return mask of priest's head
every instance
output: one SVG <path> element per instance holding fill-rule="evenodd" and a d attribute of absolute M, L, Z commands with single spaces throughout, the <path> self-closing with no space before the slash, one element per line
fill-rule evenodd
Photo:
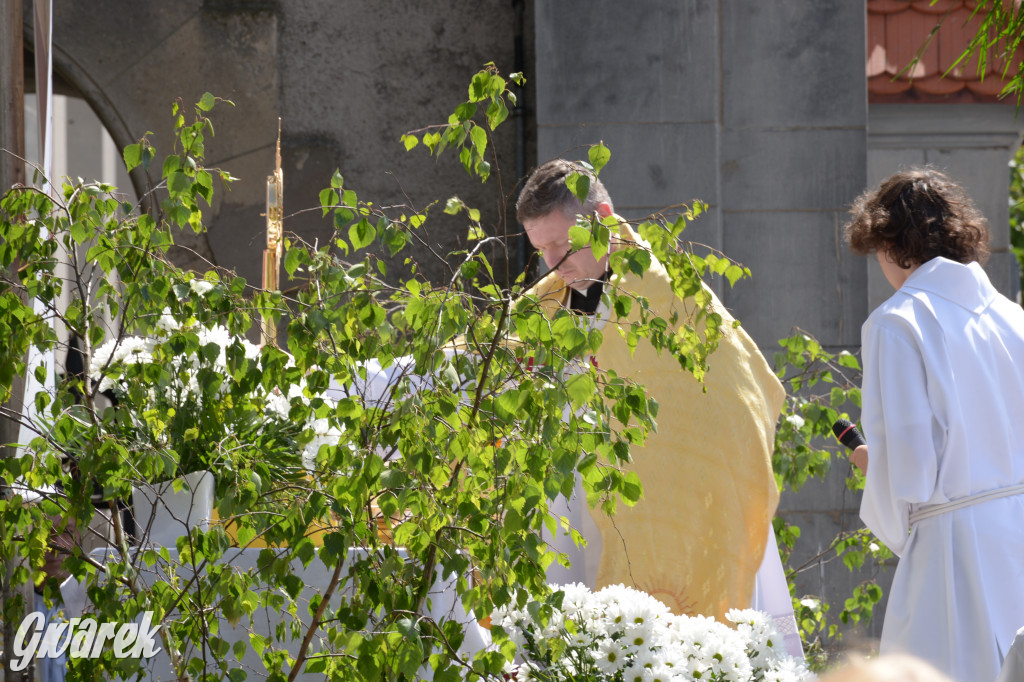
<path fill-rule="evenodd" d="M 589 247 L 573 252 L 569 240 L 569 230 L 577 222 L 577 216 L 604 218 L 613 215 L 613 207 L 607 191 L 601 181 L 581 165 L 557 158 L 544 164 L 532 173 L 524 186 L 517 203 L 517 217 L 524 227 L 531 244 L 539 251 L 548 267 L 556 271 L 569 286 L 582 292 L 603 276 L 607 268 L 607 255 L 597 260 Z M 590 182 L 586 203 L 581 203 L 566 185 L 566 177 L 575 172 L 587 177 Z"/>

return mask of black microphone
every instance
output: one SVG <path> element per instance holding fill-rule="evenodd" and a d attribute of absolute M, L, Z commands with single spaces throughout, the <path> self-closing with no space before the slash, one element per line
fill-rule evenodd
<path fill-rule="evenodd" d="M 833 432 L 837 438 L 843 445 L 852 450 L 861 445 L 866 445 L 866 441 L 853 422 L 846 419 L 839 419 L 834 424 L 832 428 Z"/>

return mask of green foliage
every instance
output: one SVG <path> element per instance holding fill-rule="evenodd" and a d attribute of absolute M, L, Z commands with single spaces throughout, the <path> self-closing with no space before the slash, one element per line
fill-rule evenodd
<path fill-rule="evenodd" d="M 545 569 L 560 557 L 539 538 L 562 522 L 548 508 L 557 495 L 571 495 L 578 474 L 590 504 L 609 511 L 640 499 L 641 482 L 620 467 L 654 427 L 658 408 L 637 384 L 583 360 L 597 351 L 604 337 L 575 314 L 546 315 L 523 276 L 509 286 L 500 283 L 482 247 L 504 243 L 485 234 L 477 210 L 452 197 L 443 210 L 467 217 L 474 249 L 444 255 L 452 278 L 438 287 L 416 275 L 398 284 L 388 283 L 372 245 L 396 256 L 412 243 L 425 243 L 426 213 L 367 202 L 336 172 L 318 196 L 322 213 L 335 226 L 332 242 L 318 248 L 287 240 L 282 261 L 295 296 L 256 289 L 230 272 L 191 273 L 175 267 L 166 256 L 178 229 L 202 231 L 215 177 L 234 178 L 203 163 L 217 98 L 205 94 L 187 118 L 180 104 L 174 105 L 175 145 L 161 166 L 158 216 L 142 215 L 115 200 L 113 187 L 91 183 L 66 183 L 56 198 L 23 187 L 7 193 L 0 204 L 0 329 L 10 341 L 0 349 L 0 389 L 6 396 L 30 349 L 66 354 L 51 321 L 81 341 L 85 361 L 103 381 L 63 374 L 53 389 L 32 397 L 39 410 L 29 424 L 36 434 L 22 456 L 1 461 L 3 480 L 48 493 L 44 502 L 26 505 L 21 493 L 0 501 L 0 554 L 14 569 L 4 589 L 32 581 L 55 599 L 57 581 L 43 569 L 50 538 L 70 528 L 86 529 L 95 514 L 94 500 L 111 512 L 132 490 L 202 466 L 216 470 L 219 523 L 179 538 L 176 548 L 141 549 L 115 524 L 117 554 L 100 560 L 74 547 L 62 567 L 87 585 L 91 609 L 107 621 L 128 622 L 151 610 L 180 679 L 245 679 L 236 657 L 251 648 L 275 680 L 306 670 L 342 680 L 413 679 L 427 665 L 437 679 L 498 676 L 511 651 L 491 651 L 465 661 L 457 653 L 464 632 L 455 621 L 429 616 L 428 593 L 439 576 L 458 575 L 456 590 L 465 610 L 481 619 L 520 593 L 545 594 Z M 698 203 L 673 222 L 647 220 L 636 227 L 650 246 L 623 244 L 609 258 L 614 273 L 641 273 L 656 259 L 666 267 L 677 295 L 696 301 L 692 319 L 662 319 L 646 303 L 610 286 L 607 295 L 614 324 L 632 345 L 651 343 L 700 378 L 720 333 L 721 317 L 709 311 L 701 277 L 715 272 L 733 281 L 747 271 L 719 256 L 699 258 L 678 246 L 684 226 L 705 209 Z M 472 78 L 468 96 L 447 121 L 403 137 L 405 149 L 456 150 L 469 174 L 485 181 L 495 167 L 485 159 L 491 131 L 504 120 L 514 97 L 505 78 L 490 64 Z M 209 613 L 222 613 L 229 624 L 250 627 L 265 609 L 282 615 L 281 627 L 230 647 Z M 139 665 L 105 651 L 99 659 L 75 661 L 72 678 L 131 678 Z M 154 341 L 141 361 L 94 362 L 102 344 L 131 344 L 133 335 Z M 287 353 L 272 347 L 251 354 L 243 339 L 256 337 L 261 316 L 287 330 Z M 324 593 L 305 605 L 297 568 L 318 562 L 333 576 Z M 590 220 L 579 225 L 594 250 L 610 251 L 621 227 L 613 221 Z M 299 449 L 313 442 L 312 423 L 325 424 L 330 434 L 304 470 L 296 464 Z M 150 166 L 157 153 L 145 137 L 125 150 L 126 166 Z M 253 569 L 235 565 L 237 547 L 265 544 Z M 273 422 L 268 402 L 283 399 L 292 428 Z M 104 380 L 118 386 L 118 404 L 106 408 L 98 397 Z M 595 174 L 608 162 L 611 153 L 599 143 L 589 153 Z M 222 329 L 225 343 L 207 343 L 201 330 Z M 12 598 L 3 616 L 13 620 L 20 605 Z"/>
<path fill-rule="evenodd" d="M 1021 275 L 1021 287 L 1024 291 L 1024 147 L 1020 147 L 1009 164 L 1010 184 L 1009 219 L 1010 225 L 1010 248 L 1017 260 Z"/>
<path fill-rule="evenodd" d="M 773 466 L 780 489 L 797 491 L 812 478 L 825 479 L 840 448 L 832 432 L 832 425 L 840 418 L 850 418 L 847 409 L 860 411 L 859 360 L 847 351 L 829 352 L 813 337 L 799 330 L 791 336 L 780 340 L 781 351 L 775 357 L 775 370 L 787 389 L 787 397 L 776 433 Z M 870 570 L 872 576 L 855 586 L 838 614 L 839 622 L 849 625 L 870 623 L 874 608 L 883 594 L 875 576 L 893 556 L 866 528 L 842 529 L 829 545 L 796 565 L 792 554 L 801 536 L 800 528 L 778 515 L 774 526 L 792 591 L 797 574 L 810 570 L 819 571 L 824 565 L 840 561 L 851 572 Z M 794 609 L 811 668 L 820 671 L 837 649 L 841 634 L 830 604 L 817 596 L 794 594 Z M 863 473 L 851 465 L 846 480 L 847 491 L 862 490 L 864 483 Z"/>
<path fill-rule="evenodd" d="M 965 25 L 977 19 L 977 29 L 959 57 L 947 70 L 945 75 L 954 71 L 971 58 L 977 58 L 977 73 L 983 77 L 991 64 L 995 64 L 995 70 L 1006 83 L 1000 94 L 1002 98 L 1016 93 L 1018 110 L 1024 98 L 1024 62 L 1016 61 L 1016 56 L 1024 38 L 1024 7 L 1017 3 L 1008 3 L 1001 0 L 980 0 L 972 4 L 970 16 L 965 20 L 953 19 Z M 911 69 L 921 58 L 943 23 L 950 18 L 951 12 L 940 14 L 938 22 L 906 70 Z M 939 0 L 931 0 L 934 6 Z"/>

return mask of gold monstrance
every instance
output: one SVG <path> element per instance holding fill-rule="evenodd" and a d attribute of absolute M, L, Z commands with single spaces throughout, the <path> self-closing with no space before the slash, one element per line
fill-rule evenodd
<path fill-rule="evenodd" d="M 283 174 L 281 166 L 281 117 L 278 118 L 278 134 L 276 146 L 276 164 L 274 173 L 267 178 L 266 211 L 266 247 L 263 253 L 263 290 L 269 292 L 279 291 L 279 271 L 281 256 L 283 225 Z M 271 315 L 265 315 L 263 322 L 263 344 L 276 346 L 277 340 L 276 326 Z"/>

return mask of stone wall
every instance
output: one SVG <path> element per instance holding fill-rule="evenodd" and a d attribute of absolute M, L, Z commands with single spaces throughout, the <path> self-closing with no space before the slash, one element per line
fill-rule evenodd
<path fill-rule="evenodd" d="M 236 271 L 257 285 L 265 236 L 265 178 L 273 169 L 278 115 L 283 118 L 286 229 L 323 245 L 330 234 L 329 223 L 319 218 L 317 196 L 337 168 L 361 198 L 382 206 L 408 203 L 419 209 L 455 194 L 483 211 L 486 224 L 497 224 L 503 197 L 514 188 L 516 128 L 511 119 L 495 138 L 503 169 L 502 186 L 494 178 L 484 186 L 468 177 L 451 152 L 435 162 L 422 146 L 407 154 L 399 141 L 402 132 L 445 121 L 453 108 L 465 98 L 470 77 L 486 63 L 493 60 L 504 73 L 512 72 L 517 4 L 522 7 L 529 27 L 530 3 L 458 0 L 420 5 L 392 1 L 360 2 L 197 0 L 170 3 L 99 0 L 87 3 L 54 3 L 54 65 L 59 77 L 92 106 L 121 149 L 150 131 L 160 159 L 172 149 L 170 106 L 179 97 L 188 108 L 206 91 L 234 102 L 234 106 L 218 106 L 213 115 L 217 135 L 207 145 L 207 163 L 225 168 L 241 180 L 228 191 L 218 191 L 210 214 L 208 239 L 182 237 L 182 243 L 196 253 L 179 253 L 184 264 L 202 268 L 204 259 Z M 430 245 L 444 253 L 454 248 L 466 226 L 436 210 L 428 225 Z M 426 257 L 426 247 L 414 251 L 428 277 L 440 278 L 444 265 Z M 140 196 L 159 179 L 159 167 L 132 177 Z M 31 3 L 25 3 L 26 41 L 31 48 Z M 532 50 L 532 37 L 526 36 L 525 51 Z"/>

